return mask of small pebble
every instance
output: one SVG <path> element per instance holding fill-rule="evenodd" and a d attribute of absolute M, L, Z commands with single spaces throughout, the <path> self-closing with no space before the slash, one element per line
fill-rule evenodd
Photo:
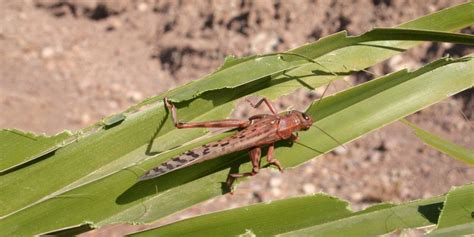
<path fill-rule="evenodd" d="M 122 85 L 121 85 L 117 83 L 113 83 L 111 84 L 110 85 L 110 89 L 114 92 L 121 92 L 122 90 Z"/>
<path fill-rule="evenodd" d="M 143 12 L 147 10 L 148 9 L 148 5 L 145 3 L 143 2 L 139 4 L 137 8 L 138 8 L 138 10 Z"/>
<path fill-rule="evenodd" d="M 338 155 L 342 155 L 346 154 L 348 149 L 342 146 L 340 146 L 336 147 L 333 151 L 332 149 L 332 153 Z"/>
<path fill-rule="evenodd" d="M 369 156 L 370 157 L 368 157 L 371 162 L 376 163 L 380 162 L 380 161 L 382 157 L 382 152 L 377 151 L 373 151 Z"/>
<path fill-rule="evenodd" d="M 270 187 L 275 188 L 275 187 L 279 187 L 282 183 L 282 179 L 278 177 L 272 177 L 270 180 Z"/>
<path fill-rule="evenodd" d="M 41 51 L 41 57 L 47 59 L 47 58 L 51 58 L 55 53 L 53 48 L 51 47 L 44 47 Z"/>
<path fill-rule="evenodd" d="M 386 139 L 383 143 L 386 150 L 392 150 L 396 148 L 396 147 L 400 145 L 398 144 L 399 142 L 395 139 Z"/>
<path fill-rule="evenodd" d="M 113 109 L 117 109 L 119 107 L 119 103 L 116 101 L 112 101 L 114 100 L 108 102 L 109 108 Z"/>
<path fill-rule="evenodd" d="M 112 18 L 111 20 L 110 18 L 110 23 L 107 27 L 107 28 L 109 31 L 114 30 L 121 28 L 122 24 L 122 22 L 118 19 Z"/>
<path fill-rule="evenodd" d="M 350 196 L 351 199 L 358 202 L 358 201 L 362 200 L 363 197 L 362 193 L 356 192 L 354 194 L 353 192 Z"/>
<path fill-rule="evenodd" d="M 143 95 L 140 92 L 136 91 L 132 91 L 128 93 L 128 96 L 131 101 L 136 102 L 141 101 L 143 99 Z"/>
<path fill-rule="evenodd" d="M 281 189 L 279 188 L 272 188 L 272 189 L 271 191 L 273 196 L 275 197 L 279 197 L 282 193 Z"/>
<path fill-rule="evenodd" d="M 304 167 L 304 173 L 307 174 L 311 174 L 315 171 L 314 170 L 312 165 L 304 165 L 307 167 Z"/>
<path fill-rule="evenodd" d="M 91 122 L 91 118 L 89 114 L 85 113 L 83 115 L 82 113 L 81 120 L 81 124 L 85 125 L 90 123 Z"/>
<path fill-rule="evenodd" d="M 312 194 L 316 192 L 316 188 L 313 184 L 309 183 L 305 183 L 303 186 L 303 192 L 306 194 Z"/>

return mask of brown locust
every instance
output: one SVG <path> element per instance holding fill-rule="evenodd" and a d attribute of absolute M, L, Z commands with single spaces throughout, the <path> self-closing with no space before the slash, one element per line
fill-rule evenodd
<path fill-rule="evenodd" d="M 274 156 L 274 145 L 277 141 L 289 139 L 295 141 L 299 138 L 295 133 L 302 130 L 307 130 L 312 126 L 313 122 L 312 118 L 305 113 L 294 110 L 290 111 L 283 115 L 279 115 L 274 107 L 267 98 L 263 98 L 255 104 L 247 100 L 255 109 L 263 103 L 269 108 L 272 114 L 261 114 L 252 116 L 248 120 L 230 119 L 202 122 L 193 122 L 187 123 L 179 122 L 177 118 L 176 107 L 166 98 L 164 98 L 164 103 L 172 115 L 172 119 L 176 128 L 195 128 L 199 127 L 212 128 L 238 128 L 242 129 L 229 137 L 202 146 L 188 151 L 167 161 L 156 167 L 148 171 L 138 179 L 142 180 L 146 180 L 158 177 L 174 170 L 182 168 L 231 153 L 244 150 L 249 150 L 250 159 L 253 167 L 251 172 L 241 173 L 229 173 L 227 180 L 227 184 L 230 189 L 235 179 L 240 177 L 256 175 L 259 171 L 260 167 L 261 150 L 263 146 L 268 146 L 267 159 L 268 163 L 276 166 L 281 172 L 283 169 L 280 163 Z"/>

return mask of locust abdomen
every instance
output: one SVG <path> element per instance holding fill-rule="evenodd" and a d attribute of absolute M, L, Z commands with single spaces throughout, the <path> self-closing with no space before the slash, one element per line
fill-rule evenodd
<path fill-rule="evenodd" d="M 256 126 L 249 127 L 237 133 L 232 136 L 215 142 L 209 143 L 197 148 L 193 149 L 173 158 L 150 170 L 138 179 L 141 180 L 147 180 L 161 176 L 171 171 L 189 166 L 189 165 L 198 163 L 224 155 L 257 146 L 261 140 L 268 138 L 270 134 L 274 133 L 271 128 L 266 128 L 256 133 L 255 128 L 256 127 L 262 128 L 256 124 Z"/>

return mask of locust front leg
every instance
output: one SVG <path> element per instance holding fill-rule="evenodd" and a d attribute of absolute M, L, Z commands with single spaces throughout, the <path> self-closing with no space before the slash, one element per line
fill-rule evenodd
<path fill-rule="evenodd" d="M 289 138 L 292 142 L 297 141 L 299 140 L 298 133 L 294 134 L 291 134 L 290 138 Z"/>
<path fill-rule="evenodd" d="M 173 122 L 176 128 L 180 129 L 183 128 L 196 128 L 200 127 L 211 128 L 217 128 L 236 127 L 243 128 L 247 127 L 250 123 L 251 122 L 247 120 L 231 119 L 217 120 L 213 121 L 199 122 L 189 122 L 187 123 L 181 122 L 177 119 L 177 115 L 176 108 L 165 96 L 164 101 L 164 103 L 167 108 L 171 113 Z"/>
<path fill-rule="evenodd" d="M 280 163 L 277 159 L 274 158 L 274 144 L 273 144 L 269 146 L 267 154 L 267 161 L 270 165 L 274 165 L 278 168 L 280 172 L 283 172 L 283 169 Z"/>
<path fill-rule="evenodd" d="M 251 172 L 229 174 L 226 183 L 228 187 L 228 189 L 232 191 L 231 187 L 235 180 L 236 179 L 240 177 L 252 176 L 256 175 L 259 171 L 260 167 L 261 149 L 260 147 L 256 147 L 252 149 L 251 149 L 249 153 L 251 161 L 253 167 Z"/>

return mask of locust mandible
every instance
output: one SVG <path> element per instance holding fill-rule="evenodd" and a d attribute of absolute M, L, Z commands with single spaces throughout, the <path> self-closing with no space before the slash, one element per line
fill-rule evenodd
<path fill-rule="evenodd" d="M 303 112 L 292 110 L 283 115 L 279 115 L 271 103 L 267 98 L 263 98 L 255 104 L 248 100 L 252 107 L 257 108 L 263 103 L 267 106 L 272 114 L 262 114 L 251 116 L 248 120 L 230 119 L 202 122 L 191 122 L 187 123 L 181 122 L 177 119 L 176 107 L 165 97 L 163 102 L 171 113 L 175 127 L 179 129 L 184 128 L 195 128 L 199 127 L 212 128 L 238 128 L 242 129 L 231 136 L 215 142 L 209 143 L 197 148 L 193 149 L 173 158 L 150 170 L 140 177 L 140 181 L 155 178 L 161 176 L 174 170 L 183 168 L 188 166 L 235 152 L 248 149 L 251 162 L 253 167 L 251 172 L 241 173 L 229 173 L 226 183 L 230 191 L 233 183 L 236 178 L 247 176 L 254 176 L 259 172 L 260 166 L 261 150 L 263 146 L 268 146 L 267 161 L 269 164 L 274 165 L 282 172 L 283 168 L 278 160 L 274 156 L 274 143 L 281 140 L 290 140 L 295 141 L 299 138 L 295 133 L 298 131 L 307 130 L 312 126 L 313 122 L 312 118 Z"/>

